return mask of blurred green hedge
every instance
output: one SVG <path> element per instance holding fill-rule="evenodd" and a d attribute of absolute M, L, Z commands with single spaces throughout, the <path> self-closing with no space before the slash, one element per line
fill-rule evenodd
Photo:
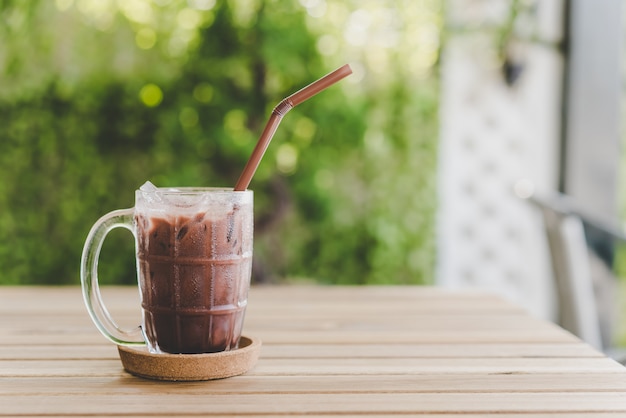
<path fill-rule="evenodd" d="M 132 206 L 134 190 L 148 179 L 159 186 L 233 186 L 273 108 L 281 99 L 349 60 L 350 56 L 320 54 L 320 38 L 329 27 L 311 25 L 308 10 L 296 1 L 96 2 L 58 0 L 54 2 L 4 2 L 0 10 L 4 48 L 1 54 L 0 120 L 0 284 L 76 284 L 82 244 L 92 223 L 107 211 Z M 438 86 L 435 70 L 416 78 L 400 50 L 390 52 L 385 73 L 369 71 L 363 57 L 355 57 L 358 82 L 346 80 L 295 108 L 284 119 L 250 186 L 255 192 L 255 281 L 311 279 L 328 283 L 423 283 L 433 278 Z M 114 231 L 104 245 L 100 270 L 103 283 L 134 284 L 133 242 L 128 232 Z M 130 4 L 144 4 L 144 10 L 123 9 Z"/>

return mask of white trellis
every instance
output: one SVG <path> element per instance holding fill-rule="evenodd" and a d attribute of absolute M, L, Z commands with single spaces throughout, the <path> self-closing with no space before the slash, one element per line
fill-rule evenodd
<path fill-rule="evenodd" d="M 441 145 L 440 152 L 439 187 L 440 204 L 438 230 L 438 285 L 455 287 L 475 287 L 496 292 L 520 304 L 536 315 L 550 319 L 555 316 L 554 295 L 546 241 L 538 214 L 513 194 L 513 188 L 520 179 L 527 179 L 540 189 L 556 190 L 558 185 L 559 129 L 563 61 L 557 46 L 562 36 L 563 3 L 557 0 L 524 2 L 525 12 L 517 16 L 512 30 L 515 35 L 505 49 L 509 54 L 514 70 L 520 70 L 518 79 L 506 81 L 494 29 L 505 24 L 512 2 L 499 0 L 457 0 L 448 2 L 448 17 L 449 35 L 442 57 Z"/>

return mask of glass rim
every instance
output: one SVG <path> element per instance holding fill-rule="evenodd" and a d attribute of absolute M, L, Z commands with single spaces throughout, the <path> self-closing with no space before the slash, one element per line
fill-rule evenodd
<path fill-rule="evenodd" d="M 222 187 L 157 187 L 156 190 L 145 190 L 137 189 L 135 192 L 145 194 L 153 194 L 157 193 L 161 195 L 191 195 L 214 194 L 241 194 L 252 193 L 252 190 L 248 189 L 241 191 L 236 191 L 232 188 Z"/>

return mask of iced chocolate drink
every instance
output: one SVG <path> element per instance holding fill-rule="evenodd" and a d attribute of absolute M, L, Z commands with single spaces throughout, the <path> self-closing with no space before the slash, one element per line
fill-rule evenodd
<path fill-rule="evenodd" d="M 252 204 L 251 193 L 246 196 L 242 192 L 236 200 L 231 197 L 235 193 L 230 192 L 206 197 L 162 194 L 158 202 L 141 202 L 142 196 L 138 196 L 135 215 L 137 242 L 137 260 L 144 318 L 143 332 L 152 351 L 159 352 L 192 354 L 222 351 L 236 348 L 241 334 L 250 280 L 252 255 Z"/>
<path fill-rule="evenodd" d="M 253 231 L 253 192 L 248 190 L 242 191 L 213 188 L 158 188 L 148 182 L 135 192 L 135 207 L 109 212 L 96 221 L 86 239 L 81 260 L 81 281 L 84 301 L 92 319 L 102 334 L 112 342 L 122 345 L 146 344 L 151 353 L 206 353 L 236 349 L 241 334 L 251 274 Z M 98 283 L 98 259 L 105 237 L 113 228 L 125 228 L 131 230 L 136 239 L 138 280 L 141 294 L 143 318 L 142 326 L 129 330 L 119 328 L 103 304 Z"/>

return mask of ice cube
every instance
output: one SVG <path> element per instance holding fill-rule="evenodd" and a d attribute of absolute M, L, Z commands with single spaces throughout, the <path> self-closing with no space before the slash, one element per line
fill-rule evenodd
<path fill-rule="evenodd" d="M 151 192 L 153 193 L 157 191 L 158 189 L 154 184 L 149 181 L 146 181 L 140 188 L 141 191 L 147 192 Z"/>
<path fill-rule="evenodd" d="M 157 204 L 162 202 L 163 200 L 162 196 L 158 188 L 154 184 L 147 180 L 139 189 L 143 193 L 143 197 L 147 203 L 152 204 Z"/>

